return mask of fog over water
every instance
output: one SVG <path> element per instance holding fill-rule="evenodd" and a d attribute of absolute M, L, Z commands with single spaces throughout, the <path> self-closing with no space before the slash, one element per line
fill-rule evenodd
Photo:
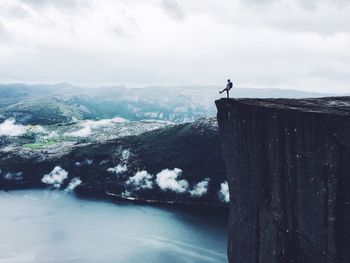
<path fill-rule="evenodd" d="M 224 214 L 197 212 L 181 209 L 163 208 L 125 203 L 115 203 L 93 200 L 80 199 L 71 194 L 56 191 L 34 190 L 22 190 L 9 192 L 0 192 L 0 262 L 110 262 L 127 263 L 150 262 L 155 263 L 172 262 L 176 263 L 181 262 L 195 263 L 204 262 L 226 262 L 226 222 Z"/>

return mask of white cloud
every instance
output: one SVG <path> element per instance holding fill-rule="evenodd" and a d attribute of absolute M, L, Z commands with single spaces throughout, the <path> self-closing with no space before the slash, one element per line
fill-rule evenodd
<path fill-rule="evenodd" d="M 75 131 L 65 133 L 65 136 L 78 137 L 86 137 L 90 136 L 93 132 L 94 129 L 97 129 L 101 127 L 106 127 L 119 123 L 125 122 L 126 120 L 122 118 L 118 117 L 117 118 L 109 119 L 97 120 L 99 121 L 89 120 L 81 121 L 81 123 L 79 124 L 81 128 Z"/>
<path fill-rule="evenodd" d="M 59 166 L 57 166 L 48 174 L 44 175 L 44 176 L 41 181 L 46 184 L 52 185 L 53 187 L 58 188 L 59 188 L 64 181 L 68 176 L 68 172 L 63 169 Z"/>
<path fill-rule="evenodd" d="M 156 175 L 156 181 L 160 189 L 173 191 L 179 193 L 183 193 L 187 191 L 189 187 L 188 181 L 183 179 L 178 181 L 178 177 L 181 175 L 182 171 L 181 169 L 176 168 L 173 170 L 165 169 Z"/>
<path fill-rule="evenodd" d="M 78 177 L 74 177 L 70 182 L 66 189 L 65 190 L 66 192 L 70 192 L 74 191 L 74 189 L 82 183 L 81 179 Z"/>
<path fill-rule="evenodd" d="M 0 136 L 11 136 L 11 137 L 24 135 L 24 134 L 28 132 L 38 134 L 46 134 L 47 132 L 42 126 L 38 125 L 26 125 L 16 124 L 16 123 L 15 119 L 11 118 L 6 120 L 2 123 L 0 123 Z"/>
<path fill-rule="evenodd" d="M 40 125 L 28 125 L 26 126 L 27 132 L 32 132 L 38 134 L 47 134 L 47 130 L 45 128 Z M 50 137 L 52 132 L 49 135 L 48 133 L 48 137 Z"/>
<path fill-rule="evenodd" d="M 2 41 L 6 41 L 10 40 L 11 36 L 10 32 L 8 32 L 6 28 L 4 26 L 2 22 L 0 20 L 0 38 Z"/>
<path fill-rule="evenodd" d="M 15 124 L 15 120 L 13 119 L 8 119 L 1 123 L 0 126 L 0 136 L 18 136 L 22 135 L 26 133 L 26 126 L 25 126 L 19 124 Z"/>
<path fill-rule="evenodd" d="M 218 193 L 219 197 L 222 202 L 224 202 L 228 203 L 230 200 L 229 192 L 228 183 L 226 180 L 224 183 L 221 183 L 221 187 L 219 192 Z"/>
<path fill-rule="evenodd" d="M 205 179 L 194 186 L 192 190 L 189 191 L 192 197 L 200 197 L 206 194 L 207 194 L 208 190 L 209 178 L 207 178 Z"/>
<path fill-rule="evenodd" d="M 107 170 L 108 172 L 117 174 L 117 175 L 127 171 L 127 167 L 128 166 L 119 164 L 115 167 L 109 168 Z"/>
<path fill-rule="evenodd" d="M 146 171 L 142 170 L 144 171 L 138 171 L 134 176 L 129 178 L 126 182 L 126 186 L 127 185 L 133 189 L 131 190 L 135 190 L 137 191 L 143 189 L 153 189 L 153 176 Z"/>
<path fill-rule="evenodd" d="M 72 132 L 69 132 L 65 133 L 65 136 L 78 137 L 87 137 L 91 135 L 92 133 L 91 127 L 84 127 L 80 129 Z"/>
<path fill-rule="evenodd" d="M 0 68 L 3 81 L 44 82 L 68 81 L 75 83 L 95 84 L 128 83 L 139 85 L 154 84 L 219 84 L 224 82 L 227 77 L 231 77 L 241 86 L 295 88 L 313 91 L 338 92 L 349 92 L 350 78 L 347 70 L 350 66 L 350 30 L 349 1 L 315 0 L 223 0 L 219 1 L 205 0 L 149 0 L 145 1 L 125 0 L 114 1 L 110 0 L 88 1 L 10 0 L 1 0 L 0 17 L 2 31 L 10 34 L 9 40 L 0 42 Z M 9 10 L 17 9 L 26 14 L 20 18 Z M 90 128 L 85 128 L 76 136 L 88 136 Z"/>
<path fill-rule="evenodd" d="M 55 6 L 64 6 L 71 7 L 75 5 L 77 1 L 73 0 L 58 0 L 60 1 L 54 0 L 20 0 L 20 1 L 29 5 L 32 5 L 36 7 L 44 7 L 52 5 Z"/>

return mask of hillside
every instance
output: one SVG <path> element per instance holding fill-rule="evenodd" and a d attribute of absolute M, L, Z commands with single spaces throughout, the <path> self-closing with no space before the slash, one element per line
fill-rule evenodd
<path fill-rule="evenodd" d="M 195 122 L 160 127 L 148 122 L 135 124 L 140 128 L 144 127 L 150 130 L 140 134 L 138 129 L 131 128 L 129 134 L 112 139 L 108 138 L 102 140 L 98 136 L 94 139 L 77 141 L 69 138 L 62 138 L 58 141 L 48 141 L 42 144 L 21 144 L 21 140 L 28 140 L 24 134 L 22 138 L 16 137 L 12 145 L 8 140 L 7 145 L 0 150 L 0 156 L 1 178 L 0 187 L 6 189 L 24 187 L 45 186 L 45 182 L 53 188 L 66 189 L 72 182 L 79 182 L 78 191 L 91 194 L 104 193 L 112 194 L 128 198 L 135 198 L 160 202 L 194 203 L 226 206 L 224 193 L 221 186 L 225 181 L 224 167 L 219 142 L 217 127 L 215 119 L 202 119 Z M 125 128 L 133 123 L 122 123 L 114 124 Z M 97 135 L 102 130 L 94 131 Z M 43 179 L 47 175 L 48 180 Z M 111 125 L 110 129 L 114 129 Z"/>
<path fill-rule="evenodd" d="M 127 88 L 123 86 L 92 88 L 83 88 L 64 83 L 53 85 L 26 85 L 22 84 L 0 85 L 0 121 L 10 118 L 16 118 L 17 122 L 24 124 L 37 124 L 46 125 L 85 119 L 102 119 L 120 117 L 130 120 L 137 120 L 152 119 L 169 121 L 177 123 L 192 121 L 202 117 L 213 116 L 217 112 L 212 102 L 219 97 L 219 91 L 222 87 L 214 86 L 153 86 L 142 88 Z M 235 88 L 231 92 L 233 97 L 282 97 L 286 98 L 317 97 L 324 95 L 322 94 L 290 90 L 267 89 Z"/>

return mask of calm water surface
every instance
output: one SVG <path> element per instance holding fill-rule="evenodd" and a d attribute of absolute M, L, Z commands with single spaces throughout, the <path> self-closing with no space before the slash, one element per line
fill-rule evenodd
<path fill-rule="evenodd" d="M 21 191 L 0 192 L 0 263 L 23 262 L 84 262 L 149 263 L 185 263 L 227 262 L 226 255 L 226 222 L 224 214 L 197 212 L 191 210 L 165 208 L 121 203 L 117 204 L 101 201 L 80 199 L 71 194 L 41 190 L 25 190 Z"/>

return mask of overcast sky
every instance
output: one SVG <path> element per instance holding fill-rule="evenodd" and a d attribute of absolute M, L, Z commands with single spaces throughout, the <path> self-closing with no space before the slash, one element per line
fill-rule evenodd
<path fill-rule="evenodd" d="M 238 86 L 284 88 L 326 92 L 350 92 L 350 1 L 346 0 L 0 0 L 0 82 L 50 83 L 57 82 L 68 82 L 93 86 L 98 85 L 124 84 L 141 86 L 153 84 L 198 84 L 203 85 L 224 84 L 228 77 L 232 78 Z"/>

